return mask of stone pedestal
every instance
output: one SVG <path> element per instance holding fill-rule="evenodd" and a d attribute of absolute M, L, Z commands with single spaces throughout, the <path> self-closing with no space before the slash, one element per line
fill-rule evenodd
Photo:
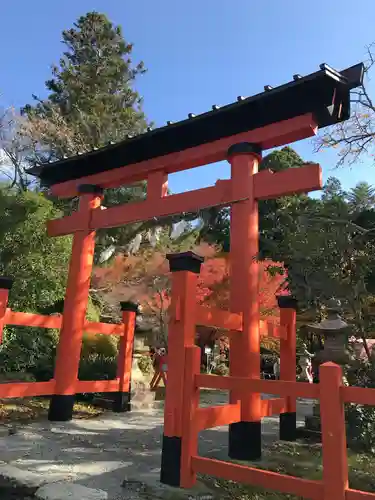
<path fill-rule="evenodd" d="M 131 406 L 132 410 L 143 409 L 148 409 L 153 407 L 155 399 L 155 394 L 150 390 L 150 386 L 151 376 L 143 373 L 139 368 L 138 361 L 142 355 L 135 353 L 133 356 L 133 360 L 131 376 Z"/>
<path fill-rule="evenodd" d="M 324 349 L 318 353 L 315 358 L 318 365 L 328 362 L 332 362 L 342 366 L 348 365 L 352 362 L 352 358 L 346 346 L 351 329 L 350 325 L 343 321 L 339 313 L 341 312 L 341 304 L 339 300 L 334 299 L 330 299 L 327 304 L 327 318 L 317 324 L 308 325 L 308 328 L 316 334 L 320 335 L 324 340 Z M 319 402 L 314 404 L 313 415 L 305 418 L 305 428 L 300 432 L 305 432 L 306 436 L 320 436 L 321 431 L 320 410 Z"/>
<path fill-rule="evenodd" d="M 313 414 L 314 415 L 305 417 L 305 425 L 306 429 L 310 430 L 313 432 L 320 433 L 321 431 L 320 410 L 320 406 L 319 402 L 318 402 L 314 404 L 313 409 Z"/>

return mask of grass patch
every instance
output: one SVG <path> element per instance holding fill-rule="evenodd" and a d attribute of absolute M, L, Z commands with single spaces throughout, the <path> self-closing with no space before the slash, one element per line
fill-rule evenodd
<path fill-rule="evenodd" d="M 0 399 L 0 423 L 9 424 L 17 422 L 28 422 L 38 420 L 46 419 L 48 414 L 49 402 L 49 398 L 37 397 L 32 398 Z M 103 413 L 102 409 L 93 406 L 84 402 L 77 402 L 74 406 L 74 418 L 79 418 L 83 419 L 96 417 Z"/>
<path fill-rule="evenodd" d="M 322 452 L 321 445 L 311 445 L 300 442 L 292 443 L 277 442 L 264 449 L 262 460 L 249 464 L 253 467 L 312 480 L 318 480 L 322 478 Z M 225 480 L 202 476 L 201 481 L 213 490 L 220 491 L 220 497 L 224 500 L 300 500 L 302 497 L 275 492 L 256 487 L 244 485 Z M 364 454 L 357 454 L 348 450 L 349 483 L 351 488 L 375 493 L 375 478 L 373 473 L 375 466 L 375 456 Z"/>

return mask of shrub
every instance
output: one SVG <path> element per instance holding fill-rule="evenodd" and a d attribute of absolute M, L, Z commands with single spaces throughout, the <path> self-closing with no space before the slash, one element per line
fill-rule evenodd
<path fill-rule="evenodd" d="M 116 378 L 117 364 L 117 357 L 112 356 L 107 356 L 97 353 L 93 353 L 84 358 L 82 358 L 80 363 L 79 370 L 79 380 L 110 380 Z"/>
<path fill-rule="evenodd" d="M 150 374 L 153 370 L 153 366 L 152 359 L 147 355 L 143 355 L 145 356 L 141 356 L 138 360 L 138 364 L 139 368 L 143 374 Z"/>
<path fill-rule="evenodd" d="M 34 382 L 35 380 L 34 376 L 32 374 L 25 372 L 6 372 L 0 374 L 0 383 L 15 382 Z"/>
<path fill-rule="evenodd" d="M 6 327 L 4 330 L 4 341 L 0 348 L 0 373 L 11 372 L 25 372 L 31 374 L 38 381 L 45 381 L 51 379 L 53 375 L 54 360 L 58 338 L 58 330 L 39 329 L 28 327 Z"/>
<path fill-rule="evenodd" d="M 351 403 L 346 406 L 346 420 L 348 444 L 351 448 L 363 451 L 370 451 L 374 454 L 375 448 L 375 407 L 371 406 L 367 406 Z M 375 388 L 375 368 L 373 364 L 358 361 L 346 370 L 346 377 L 349 385 L 354 386 L 370 388 Z"/>
<path fill-rule="evenodd" d="M 116 336 L 112 335 L 96 334 L 97 335 L 89 334 L 83 334 L 82 346 L 81 357 L 85 358 L 93 354 L 97 354 L 106 357 L 116 357 L 118 352 L 118 340 L 119 340 Z"/>
<path fill-rule="evenodd" d="M 18 193 L 5 187 L 0 187 L 0 275 L 11 276 L 15 279 L 9 298 L 9 307 L 16 311 L 27 311 L 34 312 L 52 305 L 64 298 L 66 281 L 71 249 L 71 236 L 55 238 L 49 237 L 46 230 L 46 222 L 57 217 L 61 216 L 61 212 L 43 194 L 30 191 Z"/>
<path fill-rule="evenodd" d="M 83 338 L 79 371 L 79 378 L 82 380 L 108 380 L 116 378 L 118 351 L 118 338 L 114 336 L 110 336 L 101 334 L 94 335 L 90 334 L 84 334 Z"/>

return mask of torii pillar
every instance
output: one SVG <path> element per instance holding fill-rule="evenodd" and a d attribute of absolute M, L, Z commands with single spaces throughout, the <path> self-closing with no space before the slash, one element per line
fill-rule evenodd
<path fill-rule="evenodd" d="M 56 356 L 54 375 L 56 383 L 55 392 L 51 399 L 48 417 L 49 421 L 68 421 L 72 419 L 82 342 L 82 337 L 89 295 L 89 289 L 93 263 L 95 244 L 95 232 L 90 227 L 92 214 L 100 205 L 103 193 L 103 189 L 96 185 L 85 184 L 79 187 L 80 200 L 77 213 L 83 225 L 83 229 L 74 233 L 63 314 Z"/>
<path fill-rule="evenodd" d="M 269 199 L 321 189 L 322 181 L 320 166 L 315 164 L 274 173 L 269 170 L 258 172 L 258 166 L 261 160 L 261 149 L 258 144 L 238 143 L 228 149 L 228 160 L 231 165 L 231 174 L 232 188 L 236 199 L 241 200 L 231 206 L 230 254 L 231 258 L 231 311 L 243 313 L 243 334 L 230 336 L 230 375 L 255 379 L 260 379 L 259 290 L 259 274 L 258 263 L 259 241 L 259 222 L 258 199 Z M 253 393 L 244 394 L 231 390 L 230 403 L 241 402 L 241 422 L 230 424 L 229 431 L 229 457 L 239 460 L 253 460 L 261 457 L 261 395 Z"/>

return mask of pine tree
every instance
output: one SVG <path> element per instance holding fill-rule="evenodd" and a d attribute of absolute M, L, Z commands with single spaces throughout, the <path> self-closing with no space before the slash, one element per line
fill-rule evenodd
<path fill-rule="evenodd" d="M 289 168 L 297 168 L 302 166 L 304 162 L 300 156 L 294 149 L 289 146 L 286 146 L 281 149 L 274 151 L 264 157 L 259 167 L 259 170 L 264 170 L 269 169 L 275 172 L 283 171 Z"/>
<path fill-rule="evenodd" d="M 347 198 L 350 207 L 353 212 L 360 212 L 366 210 L 373 209 L 375 205 L 375 189 L 371 185 L 366 182 L 360 182 L 348 192 Z"/>
<path fill-rule="evenodd" d="M 129 134 L 137 134 L 145 130 L 147 123 L 141 107 L 141 98 L 133 87 L 136 77 L 146 72 L 143 61 L 134 66 L 131 58 L 133 46 L 125 41 L 120 27 L 112 24 L 103 13 L 90 12 L 78 19 L 73 28 L 63 31 L 62 38 L 65 50 L 58 66 L 52 67 L 52 78 L 46 82 L 46 87 L 50 94 L 46 100 L 40 100 L 35 95 L 36 105 L 26 105 L 23 111 L 28 118 L 24 131 L 34 145 L 35 159 L 54 159 L 99 147 L 111 141 L 117 142 Z"/>
<path fill-rule="evenodd" d="M 330 176 L 324 186 L 323 190 L 322 197 L 321 196 L 322 201 L 332 201 L 343 198 L 346 195 L 342 188 L 341 182 L 336 178 L 332 176 Z"/>
<path fill-rule="evenodd" d="M 90 12 L 78 19 L 73 28 L 63 31 L 62 38 L 64 49 L 59 65 L 52 68 L 52 78 L 45 82 L 49 94 L 46 100 L 42 100 L 33 95 L 36 105 L 26 105 L 23 110 L 24 120 L 21 132 L 28 139 L 31 146 L 28 158 L 31 163 L 58 159 L 104 146 L 109 142 L 117 142 L 122 140 L 128 135 L 135 135 L 145 130 L 147 126 L 147 121 L 142 110 L 142 100 L 134 88 L 135 79 L 146 72 L 143 61 L 134 65 L 132 59 L 133 46 L 124 39 L 121 27 L 113 25 L 103 13 Z M 137 233 L 151 224 L 147 223 L 99 231 L 96 253 L 100 260 L 106 255 L 113 255 L 117 248 L 126 246 Z M 145 183 L 137 186 L 128 186 L 106 191 L 103 206 L 110 206 L 134 200 L 144 199 Z M 72 202 L 53 200 L 66 212 L 71 212 Z"/>

